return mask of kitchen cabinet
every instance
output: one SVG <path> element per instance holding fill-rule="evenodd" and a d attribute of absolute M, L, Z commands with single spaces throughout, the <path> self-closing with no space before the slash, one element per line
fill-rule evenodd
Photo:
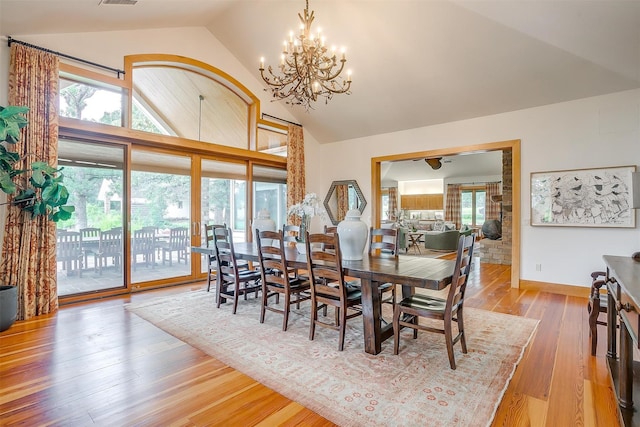
<path fill-rule="evenodd" d="M 408 210 L 443 210 L 443 194 L 417 194 L 413 195 L 401 195 L 401 208 Z"/>

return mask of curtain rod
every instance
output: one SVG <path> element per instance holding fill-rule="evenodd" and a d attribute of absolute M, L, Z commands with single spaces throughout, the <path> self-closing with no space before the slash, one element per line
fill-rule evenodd
<path fill-rule="evenodd" d="M 283 122 L 293 125 L 297 126 L 302 127 L 302 125 L 298 123 L 293 122 L 270 115 L 271 114 L 262 113 L 262 118 L 267 117 Z"/>
<path fill-rule="evenodd" d="M 481 181 L 479 182 L 463 182 L 457 183 L 455 184 L 466 185 L 482 184 L 495 183 L 500 183 L 503 181 Z M 451 182 L 450 184 L 452 184 Z"/>
<path fill-rule="evenodd" d="M 62 57 L 68 59 L 79 62 L 110 71 L 116 73 L 119 79 L 121 74 L 125 74 L 125 71 L 96 63 L 69 55 L 59 52 L 55 51 L 45 48 L 12 38 L 11 36 L 8 36 L 8 46 L 10 47 L 12 43 L 17 43 L 29 47 L 33 48 Z"/>

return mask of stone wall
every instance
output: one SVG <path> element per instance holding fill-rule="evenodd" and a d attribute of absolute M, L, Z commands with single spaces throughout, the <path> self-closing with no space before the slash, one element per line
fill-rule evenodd
<path fill-rule="evenodd" d="M 511 150 L 503 150 L 502 169 L 502 238 L 498 240 L 482 239 L 476 243 L 476 250 L 481 262 L 500 264 L 511 265 L 512 229 L 512 203 L 513 197 L 512 193 L 513 189 L 512 176 L 512 154 Z"/>

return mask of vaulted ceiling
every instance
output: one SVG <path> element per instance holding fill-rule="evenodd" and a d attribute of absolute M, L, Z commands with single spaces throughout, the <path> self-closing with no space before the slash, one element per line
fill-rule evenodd
<path fill-rule="evenodd" d="M 640 87 L 640 1 L 601 0 L 589 1 L 566 0 L 550 1 L 457 1 L 311 0 L 309 6 L 316 14 L 314 26 L 320 26 L 328 39 L 327 43 L 347 46 L 348 65 L 353 71 L 352 95 L 337 95 L 327 105 L 319 104 L 310 112 L 291 106 L 292 115 L 321 143 L 326 143 L 500 113 Z M 140 0 L 133 6 L 99 4 L 99 0 L 0 0 L 0 32 L 5 35 L 37 34 L 194 26 L 204 26 L 232 52 L 259 80 L 258 59 L 264 55 L 268 64 L 277 64 L 282 41 L 290 30 L 298 27 L 297 15 L 306 6 L 302 0 L 251 1 L 247 0 Z"/>

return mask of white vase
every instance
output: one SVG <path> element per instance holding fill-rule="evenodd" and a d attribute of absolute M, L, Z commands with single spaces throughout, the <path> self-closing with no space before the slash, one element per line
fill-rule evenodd
<path fill-rule="evenodd" d="M 337 228 L 342 256 L 342 260 L 362 260 L 364 250 L 366 246 L 368 235 L 368 227 L 361 219 L 361 212 L 357 209 L 352 209 L 347 212 L 344 220 L 339 223 Z"/>
<path fill-rule="evenodd" d="M 256 219 L 254 219 L 252 226 L 252 232 L 255 237 L 256 230 L 263 231 L 276 231 L 276 226 L 275 221 L 271 219 L 269 211 L 265 209 L 263 209 L 258 212 Z M 271 245 L 271 239 L 263 239 L 261 242 L 262 244 L 267 246 Z"/>

